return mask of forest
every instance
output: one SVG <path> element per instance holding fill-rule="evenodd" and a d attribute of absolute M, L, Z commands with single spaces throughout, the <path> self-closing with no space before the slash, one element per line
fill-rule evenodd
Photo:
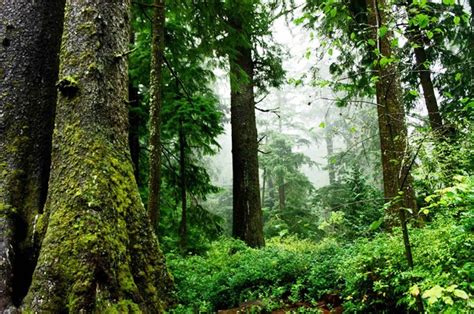
<path fill-rule="evenodd" d="M 474 0 L 0 0 L 0 313 L 474 313 Z"/>

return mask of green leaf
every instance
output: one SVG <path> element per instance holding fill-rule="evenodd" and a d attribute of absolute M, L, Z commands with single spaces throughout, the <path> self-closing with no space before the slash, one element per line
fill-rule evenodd
<path fill-rule="evenodd" d="M 369 45 L 371 46 L 375 46 L 376 44 L 376 43 L 373 39 L 369 39 L 368 42 Z"/>
<path fill-rule="evenodd" d="M 430 298 L 437 299 L 441 298 L 442 294 L 444 289 L 438 285 L 437 285 L 432 288 L 428 290 L 425 291 L 422 296 L 424 298 Z"/>
<path fill-rule="evenodd" d="M 443 302 L 448 305 L 453 305 L 454 303 L 451 297 L 447 296 L 446 296 L 442 298 Z"/>
<path fill-rule="evenodd" d="M 419 95 L 418 91 L 414 90 L 410 90 L 409 93 L 409 94 L 418 97 L 416 96 L 420 96 Z"/>
<path fill-rule="evenodd" d="M 390 64 L 393 60 L 390 58 L 388 58 L 384 56 L 380 59 L 380 66 L 383 67 L 386 65 Z"/>
<path fill-rule="evenodd" d="M 442 1 L 444 5 L 449 5 L 447 6 L 453 5 L 455 4 L 455 0 L 444 0 Z"/>
<path fill-rule="evenodd" d="M 453 21 L 455 25 L 458 25 L 460 22 L 460 17 L 459 16 L 455 16 Z"/>
<path fill-rule="evenodd" d="M 321 122 L 319 125 L 320 128 L 325 128 L 326 126 L 325 122 Z"/>
<path fill-rule="evenodd" d="M 468 294 L 464 291 L 459 289 L 455 289 L 453 293 L 456 297 L 466 300 L 470 298 L 469 297 Z"/>
<path fill-rule="evenodd" d="M 388 30 L 389 29 L 385 26 L 383 26 L 379 28 L 378 32 L 378 36 L 381 38 L 383 38 L 386 34 Z"/>
<path fill-rule="evenodd" d="M 460 81 L 462 77 L 462 73 L 456 73 L 455 75 L 455 79 L 456 81 Z"/>
<path fill-rule="evenodd" d="M 419 287 L 417 286 L 419 285 L 414 284 L 416 285 L 412 286 L 409 290 L 409 292 L 412 296 L 416 296 L 415 297 L 419 295 L 420 291 Z"/>
<path fill-rule="evenodd" d="M 392 39 L 390 44 L 392 48 L 394 48 L 398 47 L 398 44 L 399 42 L 397 38 L 393 38 L 395 39 Z"/>
<path fill-rule="evenodd" d="M 430 19 L 428 15 L 424 14 L 417 14 L 413 19 L 413 23 L 423 29 L 424 28 L 426 28 L 429 24 Z"/>
<path fill-rule="evenodd" d="M 427 33 L 426 33 L 428 38 L 431 39 L 433 38 L 434 34 L 432 31 L 427 31 Z"/>
<path fill-rule="evenodd" d="M 370 227 L 369 225 L 369 229 L 370 231 L 374 231 L 376 230 L 381 226 L 383 222 L 383 218 L 380 219 L 375 221 L 371 223 Z"/>

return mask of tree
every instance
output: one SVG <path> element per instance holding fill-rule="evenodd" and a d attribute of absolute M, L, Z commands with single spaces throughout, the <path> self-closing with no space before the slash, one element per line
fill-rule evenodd
<path fill-rule="evenodd" d="M 165 8 L 165 4 L 163 0 L 155 0 L 153 6 L 152 34 L 150 76 L 150 132 L 149 149 L 150 153 L 149 164 L 149 189 L 148 210 L 153 228 L 158 229 L 160 213 L 160 198 L 161 176 L 161 109 L 163 101 L 162 88 L 163 90 L 162 75 L 162 70 L 165 42 Z"/>
<path fill-rule="evenodd" d="M 172 281 L 167 271 L 148 217 L 142 205 L 134 177 L 127 137 L 127 70 L 129 7 L 129 1 L 113 2 L 102 0 L 97 2 L 71 1 L 66 2 L 63 40 L 61 48 L 56 121 L 53 137 L 52 163 L 48 194 L 44 213 L 38 219 L 36 228 L 40 236 L 44 238 L 30 288 L 23 304 L 25 311 L 42 312 L 100 312 L 105 310 L 159 312 L 169 303 Z"/>
<path fill-rule="evenodd" d="M 56 94 L 55 86 L 58 69 L 57 53 L 60 44 L 64 5 L 64 0 L 42 1 L 20 1 L 2 1 L 0 9 L 0 126 L 0 287 L 0 313 L 13 305 L 18 306 L 26 293 L 36 261 L 41 239 L 35 232 L 37 218 L 42 214 L 47 192 L 50 163 L 51 139 L 53 129 Z"/>
<path fill-rule="evenodd" d="M 263 231 L 263 218 L 261 208 L 258 167 L 258 151 L 257 132 L 255 116 L 255 103 L 253 86 L 254 76 L 254 66 L 250 39 L 247 30 L 243 29 L 244 25 L 238 16 L 229 16 L 230 24 L 234 31 L 246 37 L 247 42 L 242 43 L 236 47 L 236 56 L 229 55 L 231 84 L 231 107 L 233 178 L 233 236 L 241 239 L 251 246 L 264 246 Z"/>
<path fill-rule="evenodd" d="M 403 200 L 401 205 L 395 202 L 391 209 L 390 215 L 396 214 L 403 207 L 416 210 L 416 201 L 414 191 L 411 185 L 412 180 L 409 172 L 410 158 L 404 107 L 403 108 L 399 74 L 394 59 L 390 42 L 390 32 L 381 35 L 381 29 L 387 29 L 386 23 L 388 7 L 383 0 L 367 1 L 368 15 L 368 23 L 371 27 L 371 38 L 375 43 L 379 54 L 375 62 L 377 106 L 380 141 L 382 156 L 382 170 L 384 181 L 384 193 L 387 201 L 391 201 L 398 196 L 399 192 L 403 192 Z"/>

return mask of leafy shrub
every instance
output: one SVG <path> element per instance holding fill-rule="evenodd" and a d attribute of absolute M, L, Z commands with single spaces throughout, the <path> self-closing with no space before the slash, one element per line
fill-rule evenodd
<path fill-rule="evenodd" d="M 242 302 L 259 300 L 267 310 L 282 308 L 288 304 L 305 303 L 316 309 L 317 303 L 329 295 L 337 295 L 344 300 L 344 311 L 358 313 L 391 311 L 404 312 L 415 310 L 415 297 L 421 294 L 427 312 L 466 313 L 474 309 L 472 298 L 474 290 L 474 238 L 473 234 L 474 208 L 474 179 L 466 177 L 457 177 L 455 184 L 450 188 L 439 190 L 428 201 L 429 213 L 436 213 L 431 222 L 422 228 L 409 228 L 415 266 L 413 270 L 407 266 L 401 231 L 395 228 L 392 233 L 378 233 L 372 239 L 360 238 L 349 244 L 328 238 L 319 242 L 288 237 L 284 239 L 276 238 L 269 240 L 263 249 L 248 248 L 242 241 L 224 238 L 211 244 L 210 250 L 203 256 L 190 256 L 184 259 L 176 255 L 168 254 L 168 262 L 178 287 L 179 306 L 174 311 L 179 312 L 208 312 L 237 306 Z"/>

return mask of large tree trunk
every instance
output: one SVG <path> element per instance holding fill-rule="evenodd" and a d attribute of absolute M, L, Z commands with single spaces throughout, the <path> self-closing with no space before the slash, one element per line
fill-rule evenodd
<path fill-rule="evenodd" d="M 263 219 L 260 200 L 257 133 L 255 113 L 255 104 L 253 86 L 253 64 L 250 46 L 238 46 L 234 55 L 230 55 L 231 99 L 232 150 L 233 158 L 233 236 L 243 240 L 250 246 L 259 247 L 264 245 L 263 228 Z M 232 21 L 236 30 L 241 30 L 241 25 L 239 21 Z"/>
<path fill-rule="evenodd" d="M 394 224 L 397 218 L 400 207 L 411 208 L 414 212 L 416 208 L 415 194 L 412 185 L 412 178 L 409 172 L 410 158 L 408 146 L 407 131 L 404 106 L 401 101 L 401 87 L 398 69 L 394 63 L 381 66 L 379 62 L 375 69 L 379 78 L 376 84 L 377 106 L 379 129 L 382 157 L 382 167 L 384 183 L 384 193 L 386 201 L 391 201 L 398 196 L 400 191 L 404 193 L 402 201 L 396 202 L 388 209 L 387 222 L 390 225 Z M 369 11 L 368 20 L 373 30 L 372 34 L 374 39 L 377 43 L 381 55 L 390 58 L 392 55 L 390 44 L 390 35 L 388 34 L 382 37 L 377 37 L 377 31 L 385 22 L 385 14 L 386 6 L 383 0 L 367 0 Z"/>
<path fill-rule="evenodd" d="M 64 6 L 64 0 L 38 1 L 14 0 L 0 0 L 0 181 L 0 313 L 13 304 L 18 306 L 28 290 L 36 260 L 40 239 L 35 233 L 35 221 L 42 212 L 48 188 L 51 147 L 51 139 L 54 122 L 54 113 L 56 101 L 56 83 L 58 68 L 58 53 L 60 44 Z"/>
<path fill-rule="evenodd" d="M 172 283 L 146 212 L 142 205 L 133 173 L 127 137 L 127 61 L 129 13 L 129 0 L 67 0 L 66 4 L 63 39 L 60 59 L 61 63 L 56 121 L 53 137 L 52 164 L 45 212 L 39 219 L 37 228 L 41 234 L 45 234 L 31 286 L 23 304 L 25 311 L 49 313 L 70 312 L 103 312 L 107 309 L 122 312 L 133 311 L 160 312 L 167 303 Z"/>
<path fill-rule="evenodd" d="M 155 0 L 153 11 L 152 33 L 150 85 L 150 140 L 149 148 L 150 152 L 149 162 L 150 166 L 149 171 L 149 192 L 148 209 L 153 228 L 158 229 L 160 210 L 161 165 L 161 109 L 163 100 L 162 95 L 162 71 L 163 57 L 165 45 L 164 40 L 165 15 L 164 0 Z"/>

